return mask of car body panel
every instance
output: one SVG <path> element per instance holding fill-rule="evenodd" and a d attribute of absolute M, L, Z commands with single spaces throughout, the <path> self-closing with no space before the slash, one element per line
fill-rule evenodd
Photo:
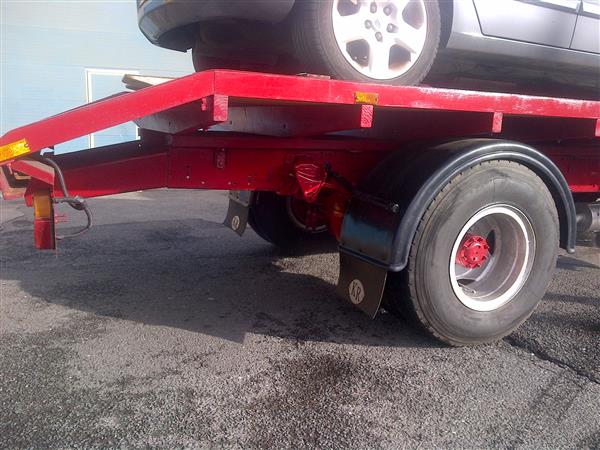
<path fill-rule="evenodd" d="M 562 69 L 584 70 L 593 73 L 600 73 L 600 55 L 587 52 L 571 50 L 528 42 L 517 41 L 504 38 L 483 35 L 474 2 L 470 0 L 456 0 L 454 3 L 452 27 L 449 39 L 445 49 L 485 61 L 512 61 L 518 64 L 527 64 L 531 67 Z M 497 3 L 503 3 L 510 0 L 504 0 Z"/>
<path fill-rule="evenodd" d="M 575 27 L 580 0 L 562 0 L 525 2 L 518 0 L 491 1 L 487 0 L 474 0 L 476 10 L 483 35 L 504 38 L 512 40 L 534 43 L 564 48 L 569 48 Z"/>
<path fill-rule="evenodd" d="M 571 49 L 596 53 L 600 53 L 600 0 L 583 0 L 579 14 L 571 45 Z"/>
<path fill-rule="evenodd" d="M 600 0 L 583 0 L 580 9 L 580 14 L 586 15 L 591 17 L 595 17 L 596 19 L 600 18 Z"/>
<path fill-rule="evenodd" d="M 140 30 L 154 44 L 164 46 L 161 42 L 161 37 L 166 33 L 198 22 L 205 21 L 226 19 L 260 21 L 268 23 L 276 23 L 284 19 L 290 12 L 294 4 L 294 0 L 160 0 L 138 1 L 138 21 Z M 186 48 L 177 48 L 182 51 Z"/>
<path fill-rule="evenodd" d="M 595 53 L 600 53 L 600 27 L 599 20 L 589 17 L 585 17 L 579 16 L 571 45 L 571 49 Z"/>

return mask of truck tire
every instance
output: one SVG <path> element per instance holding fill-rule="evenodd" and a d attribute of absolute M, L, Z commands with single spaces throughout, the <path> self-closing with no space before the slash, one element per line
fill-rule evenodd
<path fill-rule="evenodd" d="M 558 215 L 552 195 L 542 180 L 528 168 L 515 162 L 496 160 L 479 164 L 459 174 L 446 185 L 432 201 L 421 220 L 413 240 L 407 267 L 400 273 L 390 274 L 385 293 L 385 304 L 393 310 L 413 318 L 435 337 L 451 345 L 473 345 L 495 341 L 512 332 L 529 317 L 543 296 L 552 277 L 557 258 L 559 235 Z"/>
<path fill-rule="evenodd" d="M 327 233 L 327 226 L 323 223 L 319 223 L 312 227 L 306 226 L 296 212 L 293 198 L 279 195 L 273 192 L 259 191 L 253 194 L 248 217 L 248 222 L 254 231 L 262 238 L 283 250 L 290 250 L 296 248 L 301 241 L 317 238 L 323 238 Z"/>
<path fill-rule="evenodd" d="M 292 29 L 292 41 L 297 58 L 306 65 L 306 71 L 329 75 L 339 79 L 374 82 L 398 85 L 417 85 L 426 76 L 434 61 L 439 46 L 441 29 L 440 9 L 437 1 L 423 0 L 410 0 L 406 2 L 354 2 L 350 0 L 304 0 L 298 2 Z"/>

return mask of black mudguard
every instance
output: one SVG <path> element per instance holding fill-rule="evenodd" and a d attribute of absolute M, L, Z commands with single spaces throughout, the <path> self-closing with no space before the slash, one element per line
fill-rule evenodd
<path fill-rule="evenodd" d="M 340 251 L 343 255 L 338 284 L 338 293 L 371 315 L 375 314 L 381 302 L 386 276 L 373 277 L 373 272 L 361 269 L 366 264 L 388 271 L 402 271 L 407 263 L 411 245 L 419 223 L 430 203 L 451 179 L 468 168 L 486 161 L 495 160 L 510 160 L 524 165 L 536 173 L 545 182 L 555 201 L 560 223 L 560 245 L 570 253 L 574 253 L 576 238 L 576 216 L 574 202 L 566 180 L 554 163 L 543 154 L 530 147 L 516 142 L 483 138 L 447 142 L 423 149 L 409 148 L 393 153 L 376 166 L 354 193 L 343 223 L 340 242 Z M 358 280 L 365 288 L 359 304 L 351 297 L 352 280 Z"/>

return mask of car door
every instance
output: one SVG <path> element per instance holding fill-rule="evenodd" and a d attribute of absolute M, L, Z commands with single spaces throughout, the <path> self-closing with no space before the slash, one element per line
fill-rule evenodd
<path fill-rule="evenodd" d="M 571 42 L 577 21 L 579 6 L 582 0 L 473 0 L 477 11 L 482 31 L 484 35 L 563 48 L 570 48 Z"/>
<path fill-rule="evenodd" d="M 595 53 L 600 53 L 600 0 L 583 0 L 580 9 L 571 45 L 571 49 Z"/>

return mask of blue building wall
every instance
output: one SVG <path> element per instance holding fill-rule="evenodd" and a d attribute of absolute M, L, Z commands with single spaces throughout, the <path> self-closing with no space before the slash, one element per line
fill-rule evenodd
<path fill-rule="evenodd" d="M 1 0 L 0 5 L 0 133 L 60 112 L 124 89 L 120 80 L 123 72 L 168 76 L 181 76 L 192 72 L 191 55 L 159 48 L 149 43 L 137 28 L 135 0 L 109 1 L 47 0 L 41 1 Z M 133 123 L 95 134 L 93 138 L 95 146 L 135 138 L 135 129 Z M 84 137 L 56 147 L 57 153 L 88 148 L 90 137 Z"/>

